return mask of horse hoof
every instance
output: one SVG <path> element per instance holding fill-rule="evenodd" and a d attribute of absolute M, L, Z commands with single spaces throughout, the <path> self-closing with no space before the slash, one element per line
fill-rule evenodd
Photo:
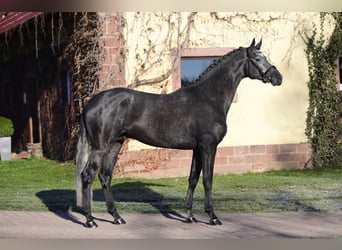
<path fill-rule="evenodd" d="M 121 217 L 119 218 L 114 219 L 113 224 L 121 224 L 119 225 L 123 224 L 126 224 L 126 221 L 122 218 Z"/>
<path fill-rule="evenodd" d="M 211 219 L 209 223 L 212 225 L 222 225 L 222 222 L 217 218 L 213 219 Z"/>
<path fill-rule="evenodd" d="M 85 227 L 90 228 L 96 228 L 97 227 L 97 223 L 96 225 L 95 221 L 91 220 L 93 221 L 88 221 L 85 223 Z"/>
<path fill-rule="evenodd" d="M 189 217 L 186 219 L 186 223 L 197 223 L 198 222 L 196 218 L 194 217 Z"/>

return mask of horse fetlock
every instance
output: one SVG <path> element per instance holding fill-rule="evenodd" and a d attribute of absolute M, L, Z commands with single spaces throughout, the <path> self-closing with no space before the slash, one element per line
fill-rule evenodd
<path fill-rule="evenodd" d="M 92 218 L 91 220 L 87 220 L 86 224 L 85 222 L 85 227 L 90 228 L 94 228 L 98 227 L 98 226 Z"/>
<path fill-rule="evenodd" d="M 214 225 L 222 225 L 222 223 L 215 214 L 213 209 L 212 207 L 210 208 L 206 208 L 205 210 L 209 216 L 210 217 L 209 224 Z"/>
<path fill-rule="evenodd" d="M 126 221 L 121 217 L 117 218 L 114 218 L 113 224 L 122 225 L 122 224 L 126 224 Z"/>
<path fill-rule="evenodd" d="M 196 223 L 198 222 L 196 218 L 193 216 L 193 212 L 192 211 L 191 206 L 189 206 L 191 207 L 186 209 L 187 213 L 187 217 L 185 222 L 190 223 Z"/>
<path fill-rule="evenodd" d="M 108 212 L 111 213 L 114 219 L 113 224 L 120 224 L 118 225 L 122 224 L 126 224 L 126 221 L 117 213 L 119 212 L 114 211 L 116 212 Z M 115 207 L 114 209 L 116 210 Z"/>
<path fill-rule="evenodd" d="M 222 225 L 222 222 L 217 218 L 213 218 L 215 219 L 210 219 L 209 223 L 212 225 Z"/>
<path fill-rule="evenodd" d="M 198 222 L 196 218 L 194 216 L 191 216 L 187 217 L 185 222 L 190 223 L 197 223 Z"/>

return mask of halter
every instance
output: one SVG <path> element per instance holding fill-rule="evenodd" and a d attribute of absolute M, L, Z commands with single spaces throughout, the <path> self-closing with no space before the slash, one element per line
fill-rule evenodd
<path fill-rule="evenodd" d="M 267 82 L 271 80 L 269 76 L 267 75 L 269 71 L 273 68 L 277 68 L 273 65 L 271 65 L 264 73 L 260 68 L 260 67 L 253 61 L 249 55 L 248 50 L 246 51 L 247 53 L 248 60 L 247 67 L 248 73 L 250 70 L 249 62 L 251 62 L 253 66 L 257 69 L 258 72 L 261 76 L 263 80 L 263 82 Z"/>

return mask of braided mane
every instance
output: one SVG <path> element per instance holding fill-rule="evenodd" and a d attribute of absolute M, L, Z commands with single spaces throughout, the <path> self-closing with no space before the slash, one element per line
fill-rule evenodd
<path fill-rule="evenodd" d="M 244 48 L 242 47 L 239 48 L 229 52 L 226 54 L 216 59 L 200 74 L 196 79 L 189 83 L 187 84 L 190 85 L 200 82 L 203 79 L 212 71 L 220 65 L 221 65 L 222 62 L 227 60 L 229 58 L 234 54 L 240 51 Z"/>

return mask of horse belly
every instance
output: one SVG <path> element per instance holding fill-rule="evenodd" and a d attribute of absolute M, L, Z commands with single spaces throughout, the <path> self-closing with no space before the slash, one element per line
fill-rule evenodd
<path fill-rule="evenodd" d="M 183 149 L 191 149 L 195 147 L 197 143 L 196 139 L 192 134 L 191 129 L 183 124 L 176 120 L 168 119 L 173 116 L 168 116 L 167 118 L 156 115 L 151 118 L 147 117 L 142 118 L 132 121 L 127 129 L 127 137 L 135 139 L 141 142 L 152 146 L 168 148 Z"/>
<path fill-rule="evenodd" d="M 150 129 L 133 128 L 127 133 L 127 137 L 135 139 L 145 144 L 153 146 L 166 148 L 183 149 L 192 149 L 196 147 L 197 143 L 196 138 L 190 136 L 185 134 L 180 131 L 176 133 L 173 131 L 163 130 L 159 130 L 151 127 Z"/>

